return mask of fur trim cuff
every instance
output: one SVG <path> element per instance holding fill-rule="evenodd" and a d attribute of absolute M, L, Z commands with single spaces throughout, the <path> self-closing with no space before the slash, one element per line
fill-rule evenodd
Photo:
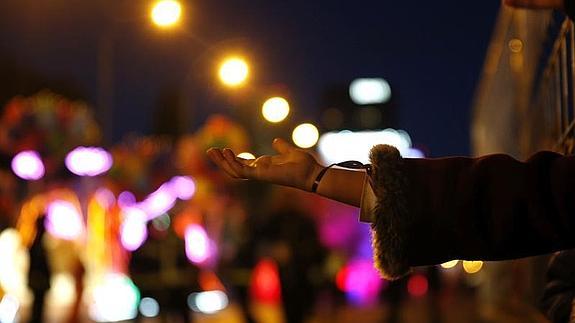
<path fill-rule="evenodd" d="M 399 152 L 395 147 L 387 145 L 378 145 L 371 148 L 370 157 L 372 165 L 371 182 L 377 201 L 371 226 L 375 265 L 384 278 L 394 280 L 410 272 L 406 242 L 408 235 L 408 229 L 410 221 L 406 203 L 407 181 L 403 173 L 403 160 Z"/>

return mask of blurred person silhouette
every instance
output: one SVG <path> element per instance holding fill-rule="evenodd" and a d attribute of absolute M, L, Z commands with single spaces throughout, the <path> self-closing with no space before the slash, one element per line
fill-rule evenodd
<path fill-rule="evenodd" d="M 44 238 L 46 230 L 44 222 L 46 217 L 40 215 L 35 222 L 36 233 L 29 250 L 30 259 L 28 277 L 28 285 L 32 292 L 33 296 L 33 305 L 31 309 L 31 317 L 30 322 L 34 323 L 39 322 L 44 322 L 43 318 L 45 314 L 45 297 L 51 286 L 50 281 L 52 272 L 49 264 L 48 255 L 45 245 Z"/>

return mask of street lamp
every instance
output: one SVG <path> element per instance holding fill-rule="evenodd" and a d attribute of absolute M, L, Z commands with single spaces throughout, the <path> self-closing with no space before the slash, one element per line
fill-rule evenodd
<path fill-rule="evenodd" d="M 174 0 L 159 0 L 153 5 L 151 12 L 151 18 L 154 23 L 155 24 L 160 27 L 165 28 L 171 27 L 177 24 L 180 20 L 182 12 L 182 6 L 178 1 Z"/>
<path fill-rule="evenodd" d="M 281 97 L 272 97 L 264 102 L 262 109 L 262 114 L 264 118 L 268 121 L 273 123 L 277 123 L 282 121 L 288 116 L 290 109 L 289 104 L 287 100 Z"/>
<path fill-rule="evenodd" d="M 243 58 L 237 57 L 231 57 L 224 60 L 219 69 L 219 75 L 220 79 L 224 85 L 231 87 L 238 87 L 245 83 L 249 74 L 249 68 L 247 62 Z"/>
<path fill-rule="evenodd" d="M 299 125 L 293 130 L 292 135 L 292 140 L 298 147 L 303 148 L 310 148 L 314 146 L 318 142 L 319 134 L 317 127 L 312 124 L 308 123 L 304 123 Z"/>

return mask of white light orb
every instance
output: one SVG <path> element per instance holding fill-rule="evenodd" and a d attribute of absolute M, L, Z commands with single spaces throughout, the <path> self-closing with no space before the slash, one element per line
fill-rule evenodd
<path fill-rule="evenodd" d="M 262 114 L 264 118 L 268 121 L 273 123 L 277 123 L 282 121 L 288 116 L 290 109 L 289 104 L 287 100 L 281 97 L 272 97 L 264 102 L 262 109 Z"/>
<path fill-rule="evenodd" d="M 296 146 L 303 148 L 310 148 L 314 146 L 318 142 L 319 136 L 319 132 L 316 126 L 312 124 L 308 123 L 304 123 L 297 126 L 293 131 L 292 135 L 292 139 Z"/>
<path fill-rule="evenodd" d="M 152 9 L 151 14 L 152 21 L 159 27 L 169 27 L 173 26 L 178 23 L 180 19 L 182 11 L 181 5 L 178 1 L 172 0 L 163 0 L 156 2 Z"/>
<path fill-rule="evenodd" d="M 225 60 L 220 67 L 219 71 L 219 75 L 220 79 L 224 85 L 232 87 L 236 87 L 242 85 L 246 81 L 249 74 L 249 69 L 248 65 L 244 59 L 237 57 L 233 57 Z"/>
<path fill-rule="evenodd" d="M 361 78 L 355 80 L 350 84 L 349 91 L 350 96 L 353 102 L 360 105 L 381 104 L 387 102 L 391 97 L 391 88 L 388 82 L 381 78 Z"/>

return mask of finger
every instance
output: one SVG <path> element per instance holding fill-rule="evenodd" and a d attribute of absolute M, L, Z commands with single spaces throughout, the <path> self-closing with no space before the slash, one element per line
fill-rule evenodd
<path fill-rule="evenodd" d="M 223 149 L 223 155 L 229 166 L 239 177 L 244 178 L 253 178 L 253 168 L 243 164 L 231 149 Z"/>
<path fill-rule="evenodd" d="M 215 164 L 226 173 L 231 177 L 235 178 L 239 178 L 240 177 L 233 169 L 228 163 L 228 162 L 225 158 L 221 150 L 213 148 L 207 151 L 208 155 Z"/>
<path fill-rule="evenodd" d="M 295 149 L 295 147 L 294 147 L 284 140 L 279 138 L 277 138 L 272 142 L 272 146 L 275 150 L 281 154 L 285 154 L 292 150 L 293 149 Z"/>

